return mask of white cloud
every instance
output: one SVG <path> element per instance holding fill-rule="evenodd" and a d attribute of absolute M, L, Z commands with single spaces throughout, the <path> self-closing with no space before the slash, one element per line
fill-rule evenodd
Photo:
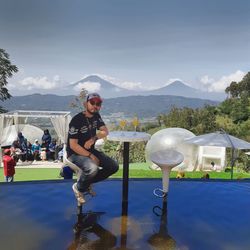
<path fill-rule="evenodd" d="M 120 87 L 131 90 L 140 90 L 145 89 L 142 85 L 142 83 L 140 82 L 134 82 L 126 81 L 124 82 L 120 82 L 119 85 Z"/>
<path fill-rule="evenodd" d="M 213 92 L 224 92 L 225 88 L 229 86 L 232 81 L 238 82 L 242 80 L 242 79 L 246 73 L 242 71 L 238 70 L 237 71 L 227 76 L 223 76 L 218 80 L 212 79 L 214 78 L 209 78 L 208 74 L 202 77 L 201 77 L 200 81 L 202 84 L 202 88 L 208 91 Z"/>
<path fill-rule="evenodd" d="M 83 88 L 87 90 L 89 92 L 98 92 L 100 90 L 101 86 L 99 82 L 85 82 L 81 83 L 81 82 L 76 85 L 76 87 L 75 85 L 73 89 L 78 92 L 80 92 Z"/>
<path fill-rule="evenodd" d="M 9 82 L 8 85 L 8 89 L 10 89 L 11 90 L 16 88 L 16 87 L 15 83 Z"/>
<path fill-rule="evenodd" d="M 122 81 L 122 80 L 109 76 L 101 74 L 95 74 L 97 75 L 107 81 L 108 81 L 117 86 L 123 88 L 130 90 L 144 90 L 145 88 L 143 87 L 141 82 Z"/>
<path fill-rule="evenodd" d="M 204 90 L 208 91 L 215 81 L 213 78 L 209 78 L 209 76 L 207 75 L 203 76 L 202 76 L 200 80 L 200 82 L 203 84 L 199 87 L 203 90 Z"/>
<path fill-rule="evenodd" d="M 52 80 L 50 80 L 46 77 L 45 76 L 41 77 L 27 77 L 20 81 L 19 82 L 20 86 L 15 86 L 18 88 L 24 88 L 28 90 L 38 89 L 47 90 L 56 89 L 61 82 L 60 77 L 57 75 L 55 75 Z"/>
<path fill-rule="evenodd" d="M 152 83 L 152 85 L 150 86 L 143 86 L 143 83 L 139 82 L 123 81 L 114 77 L 103 74 L 96 73 L 92 73 L 94 74 L 85 75 L 81 78 L 83 79 L 87 77 L 92 75 L 96 75 L 105 80 L 113 84 L 118 87 L 124 88 L 129 90 L 146 91 L 153 90 L 161 87 L 163 86 L 154 86 L 156 85 Z M 184 83 L 184 81 L 182 79 L 178 78 L 170 78 L 167 82 L 165 86 L 170 84 L 174 82 L 175 81 L 180 81 Z M 120 91 L 118 88 L 114 90 L 118 92 Z M 190 84 L 185 83 L 186 85 L 190 86 Z M 79 91 L 81 88 L 76 89 Z M 97 91 L 99 90 L 94 90 Z"/>
<path fill-rule="evenodd" d="M 135 82 L 127 81 L 123 81 L 114 77 L 109 76 L 104 74 L 94 73 L 93 74 L 87 75 L 85 75 L 82 77 L 83 79 L 91 75 L 96 75 L 105 80 L 113 84 L 118 87 L 124 88 L 130 90 L 145 90 L 145 87 L 143 87 L 141 82 Z M 116 91 L 119 91 L 117 88 Z"/>

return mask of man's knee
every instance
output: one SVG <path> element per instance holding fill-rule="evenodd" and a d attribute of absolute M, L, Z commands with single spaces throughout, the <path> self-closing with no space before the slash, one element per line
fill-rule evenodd
<path fill-rule="evenodd" d="M 90 176 L 94 176 L 98 171 L 98 167 L 94 162 L 94 161 L 84 156 L 73 156 L 72 158 L 71 156 L 71 161 L 75 164 L 82 170 L 82 174 Z"/>
<path fill-rule="evenodd" d="M 81 168 L 83 172 L 84 175 L 89 177 L 93 177 L 97 174 L 98 170 L 98 165 L 95 164 L 95 162 L 88 158 L 88 159 L 83 162 L 85 163 L 83 163 Z"/>
<path fill-rule="evenodd" d="M 117 162 L 113 161 L 112 168 L 112 173 L 116 173 L 119 169 L 119 164 Z"/>
<path fill-rule="evenodd" d="M 95 176 L 97 174 L 98 170 L 98 166 L 96 164 L 92 163 L 91 163 L 87 165 L 84 171 L 86 175 L 93 176 Z"/>

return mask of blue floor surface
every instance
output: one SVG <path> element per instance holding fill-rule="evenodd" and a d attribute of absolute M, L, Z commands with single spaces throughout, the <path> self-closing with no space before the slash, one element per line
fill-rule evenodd
<path fill-rule="evenodd" d="M 250 249 L 250 182 L 210 181 L 170 181 L 170 187 L 167 204 L 162 199 L 153 195 L 153 190 L 161 185 L 161 179 L 149 179 L 145 180 L 129 180 L 129 191 L 128 212 L 124 211 L 121 198 L 122 180 L 109 180 L 95 184 L 96 197 L 90 199 L 83 208 L 83 217 L 77 216 L 76 202 L 71 187 L 72 181 L 57 181 L 6 183 L 0 184 L 0 249 L 11 250 L 78 249 L 177 249 L 185 250 L 194 249 L 200 250 L 213 249 L 237 250 Z"/>

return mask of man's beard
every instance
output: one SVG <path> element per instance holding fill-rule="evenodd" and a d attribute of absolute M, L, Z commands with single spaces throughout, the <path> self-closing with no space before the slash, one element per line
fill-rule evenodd
<path fill-rule="evenodd" d="M 88 109 L 86 110 L 92 115 L 99 113 L 99 111 L 97 110 L 93 111 L 93 112 Z"/>

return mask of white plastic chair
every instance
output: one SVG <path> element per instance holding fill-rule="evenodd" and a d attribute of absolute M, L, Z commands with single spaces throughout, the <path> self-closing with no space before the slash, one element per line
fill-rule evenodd
<path fill-rule="evenodd" d="M 82 172 L 82 170 L 75 164 L 70 161 L 67 157 L 67 153 L 64 153 L 63 160 L 63 164 L 64 166 L 68 166 L 76 173 L 77 179 L 77 180 L 79 179 Z"/>

